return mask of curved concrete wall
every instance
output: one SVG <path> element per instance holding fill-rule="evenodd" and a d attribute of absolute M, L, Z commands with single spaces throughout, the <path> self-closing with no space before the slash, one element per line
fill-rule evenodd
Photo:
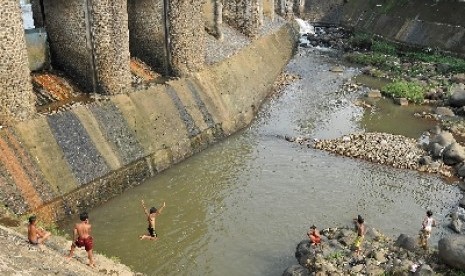
<path fill-rule="evenodd" d="M 203 149 L 208 145 L 248 125 L 251 121 L 261 103 L 271 90 L 274 80 L 292 56 L 296 40 L 296 30 L 288 24 L 275 33 L 259 39 L 229 59 L 205 69 L 191 77 L 171 81 L 167 84 L 153 86 L 144 91 L 139 91 L 109 97 L 109 101 L 98 102 L 60 113 L 23 122 L 11 128 L 0 129 L 0 202 L 6 205 L 17 214 L 33 211 L 50 220 L 57 220 L 69 214 L 87 209 L 121 193 L 130 187 Z"/>

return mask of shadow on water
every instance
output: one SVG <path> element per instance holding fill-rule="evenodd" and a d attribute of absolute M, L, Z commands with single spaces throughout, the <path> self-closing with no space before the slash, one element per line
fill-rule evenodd
<path fill-rule="evenodd" d="M 307 49 L 300 49 L 285 69 L 288 73 L 300 75 L 301 79 L 286 87 L 279 96 L 268 99 L 251 126 L 134 188 L 90 211 L 96 250 L 110 256 L 117 256 L 122 262 L 147 275 L 281 275 L 283 270 L 296 263 L 294 252 L 296 244 L 303 239 L 310 225 L 315 224 L 320 228 L 348 225 L 357 214 L 363 214 L 368 224 L 394 237 L 402 233 L 416 235 L 427 207 L 432 209 L 441 225 L 433 234 L 433 242 L 446 233 L 446 215 L 461 195 L 456 186 L 446 185 L 437 177 L 383 166 L 333 155 L 285 141 L 281 137 L 302 135 L 318 139 L 332 138 L 358 131 L 378 129 L 389 120 L 389 131 L 402 128 L 409 115 L 402 110 L 390 120 L 382 114 L 400 109 L 379 100 L 376 108 L 368 113 L 352 102 L 361 95 L 346 95 L 335 93 L 343 82 L 357 74 L 357 68 L 347 68 L 343 73 L 334 73 L 329 70 L 338 60 L 324 52 Z M 146 222 L 139 199 L 144 199 L 148 206 L 160 206 L 164 200 L 168 205 L 157 221 L 158 242 L 139 241 L 137 237 L 146 231 Z M 412 124 L 402 132 L 407 133 L 408 128 L 416 129 L 411 135 L 422 132 L 425 127 Z M 73 224 L 66 222 L 61 227 L 71 229 Z"/>

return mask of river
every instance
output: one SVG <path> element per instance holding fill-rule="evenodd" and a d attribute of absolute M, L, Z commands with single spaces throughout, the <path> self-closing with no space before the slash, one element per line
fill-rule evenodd
<path fill-rule="evenodd" d="M 460 193 L 457 187 L 446 183 L 437 177 L 332 155 L 328 153 L 285 141 L 282 137 L 302 135 L 318 139 L 333 138 L 356 131 L 383 131 L 419 137 L 422 132 L 432 127 L 432 122 L 412 118 L 416 108 L 395 106 L 387 100 L 380 100 L 373 109 L 364 110 L 351 103 L 360 95 L 337 93 L 342 82 L 358 73 L 357 68 L 345 67 L 344 73 L 333 73 L 328 70 L 340 62 L 332 51 L 300 48 L 285 70 L 303 77 L 266 101 L 250 127 L 218 143 L 136 187 L 90 211 L 96 250 L 108 256 L 115 256 L 134 269 L 149 275 L 280 275 L 288 266 L 296 263 L 294 256 L 296 244 L 304 238 L 309 226 L 315 223 L 319 228 L 349 225 L 357 214 L 363 215 L 368 224 L 395 238 L 401 233 L 416 235 L 427 209 L 432 209 L 441 226 L 433 232 L 433 242 L 445 233 L 446 214 L 458 201 Z M 166 208 L 157 221 L 158 241 L 140 241 L 137 237 L 146 231 L 146 220 L 139 199 L 144 199 L 148 206 L 159 206 L 166 200 Z M 69 221 L 63 227 L 71 229 Z"/>

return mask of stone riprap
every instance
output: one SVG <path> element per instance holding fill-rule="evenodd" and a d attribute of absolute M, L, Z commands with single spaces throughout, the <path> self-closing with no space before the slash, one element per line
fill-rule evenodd
<path fill-rule="evenodd" d="M 2 144 L 2 152 L 12 152 L 9 158 L 0 157 L 1 204 L 7 204 L 18 215 L 32 210 L 45 219 L 55 220 L 80 211 L 89 209 L 135 185 L 204 148 L 209 144 L 250 124 L 261 103 L 272 90 L 274 81 L 291 57 L 297 40 L 297 31 L 290 25 L 284 25 L 271 34 L 261 37 L 239 51 L 234 56 L 212 65 L 189 78 L 173 79 L 162 85 L 153 84 L 142 90 L 107 97 L 103 96 L 86 106 L 76 106 L 64 111 L 20 123 L 11 128 L 11 134 L 20 150 L 31 159 L 28 166 L 17 160 L 17 153 L 13 153 L 15 145 L 10 142 Z M 2 138 L 9 129 L 2 128 L 0 132 Z M 34 184 L 31 179 L 43 179 Z M 12 176 L 25 176 L 19 179 Z"/>
<path fill-rule="evenodd" d="M 166 65 L 165 37 L 164 33 L 163 8 L 163 1 L 143 0 L 128 0 L 127 3 L 128 7 L 129 25 L 129 35 L 130 51 L 132 56 L 139 58 L 156 70 L 160 72 L 165 72 Z"/>
<path fill-rule="evenodd" d="M 16 120 L 23 120 L 31 117 L 34 111 L 34 104 L 35 98 L 32 92 L 32 86 L 30 82 L 27 53 L 20 6 L 17 0 L 5 0 L 0 7 L 0 13 L 3 17 L 0 21 L 0 35 L 1 39 L 0 44 L 0 125 L 4 125 Z"/>
<path fill-rule="evenodd" d="M 357 236 L 356 231 L 352 228 L 342 227 L 344 228 L 331 228 L 321 231 L 322 236 L 322 241 L 320 245 L 316 246 L 311 245 L 309 240 L 304 240 L 299 243 L 296 248 L 295 256 L 299 264 L 291 266 L 283 272 L 282 276 L 301 275 L 383 275 L 387 274 L 392 275 L 449 275 L 451 269 L 447 267 L 439 260 L 437 256 L 417 247 L 405 249 L 405 241 L 411 242 L 412 238 L 402 235 L 395 241 L 383 235 L 373 228 L 369 227 L 364 239 L 359 257 L 354 252 L 353 244 Z M 413 243 L 417 242 L 413 237 Z"/>
<path fill-rule="evenodd" d="M 340 138 L 329 140 L 318 140 L 314 142 L 313 147 L 317 149 L 325 150 L 340 155 L 362 159 L 372 162 L 391 166 L 396 168 L 409 169 L 433 173 L 438 173 L 447 177 L 452 176 L 453 172 L 452 168 L 439 161 L 425 163 L 421 163 L 420 159 L 425 156 L 428 156 L 428 152 L 414 139 L 403 136 L 384 133 L 362 133 L 347 135 Z"/>
<path fill-rule="evenodd" d="M 223 8 L 223 17 L 225 22 L 241 31 L 243 33 L 251 37 L 255 37 L 258 35 L 260 27 L 262 26 L 263 10 L 263 2 L 258 0 L 234 0 L 225 2 Z"/>

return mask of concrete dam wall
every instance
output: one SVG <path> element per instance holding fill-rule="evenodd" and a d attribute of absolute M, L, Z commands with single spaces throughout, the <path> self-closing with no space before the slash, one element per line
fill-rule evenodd
<path fill-rule="evenodd" d="M 409 45 L 428 48 L 436 48 L 465 56 L 465 22 L 464 18 L 465 10 L 465 2 L 458 0 L 378 0 L 374 1 L 358 0 L 335 0 L 321 1 L 307 0 L 304 5 L 305 9 L 301 12 L 301 16 L 309 21 L 336 25 L 340 25 L 356 30 L 376 34 L 393 41 Z"/>
<path fill-rule="evenodd" d="M 146 90 L 134 91 L 111 96 L 84 106 L 74 107 L 67 111 L 23 121 L 0 130 L 0 202 L 16 213 L 20 214 L 33 211 L 50 220 L 58 220 L 70 214 L 87 209 L 121 193 L 145 179 L 185 159 L 214 142 L 246 126 L 250 123 L 262 101 L 267 97 L 277 76 L 292 56 L 296 41 L 296 30 L 287 23 L 276 32 L 259 38 L 233 56 L 221 62 L 211 65 L 189 77 L 172 80 L 163 85 L 152 85 Z"/>

